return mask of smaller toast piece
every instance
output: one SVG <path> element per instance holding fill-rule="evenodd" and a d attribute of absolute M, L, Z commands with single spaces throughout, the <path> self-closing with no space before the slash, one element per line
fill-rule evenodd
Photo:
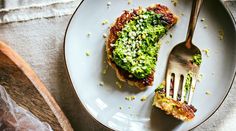
<path fill-rule="evenodd" d="M 117 64 L 114 60 L 113 55 L 115 49 L 114 45 L 119 38 L 119 33 L 122 31 L 126 24 L 133 20 L 138 16 L 139 16 L 141 12 L 145 10 L 146 11 L 152 12 L 161 16 L 158 21 L 160 21 L 161 25 L 165 28 L 165 31 L 168 31 L 177 21 L 177 17 L 172 13 L 170 11 L 167 7 L 159 4 L 155 4 L 145 9 L 142 8 L 136 9 L 130 12 L 128 11 L 124 11 L 124 12 L 121 16 L 117 18 L 115 23 L 111 26 L 110 31 L 106 44 L 107 60 L 109 65 L 114 69 L 119 80 L 126 82 L 130 85 L 133 86 L 137 87 L 141 90 L 146 88 L 147 86 L 151 86 L 154 80 L 154 74 L 155 70 L 153 67 L 148 73 L 145 77 L 141 77 L 139 78 L 135 76 L 136 75 L 132 73 L 126 69 L 122 68 L 122 66 L 117 65 Z M 158 54 L 158 52 L 160 44 L 155 45 L 158 46 L 155 59 L 154 61 L 156 62 Z M 157 39 L 156 43 L 158 43 L 158 40 L 164 35 L 160 35 Z M 137 35 L 137 32 L 133 33 Z M 129 52 L 127 53 L 131 53 L 133 52 Z"/>
<path fill-rule="evenodd" d="M 186 104 L 185 102 L 183 103 L 179 101 L 176 101 L 171 98 L 167 98 L 165 92 L 165 82 L 161 82 L 163 83 L 156 89 L 154 99 L 153 106 L 157 107 L 166 112 L 166 114 L 171 115 L 176 118 L 183 121 L 188 121 L 192 120 L 195 116 L 194 112 L 195 113 L 197 111 L 194 106 Z"/>

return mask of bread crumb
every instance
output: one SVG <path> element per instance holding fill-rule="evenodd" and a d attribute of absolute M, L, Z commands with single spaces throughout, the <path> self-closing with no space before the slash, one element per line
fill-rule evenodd
<path fill-rule="evenodd" d="M 170 41 L 168 40 L 164 43 L 169 44 L 170 44 Z"/>
<path fill-rule="evenodd" d="M 122 84 L 119 82 L 117 80 L 115 84 L 119 87 L 118 88 L 122 89 L 120 88 L 122 88 Z"/>
<path fill-rule="evenodd" d="M 102 23 L 102 25 L 105 25 L 109 23 L 109 21 L 107 20 L 103 20 Z"/>
<path fill-rule="evenodd" d="M 148 96 L 143 96 L 141 99 L 141 101 L 146 101 L 147 97 Z"/>
<path fill-rule="evenodd" d="M 107 38 L 107 34 L 104 33 L 103 36 L 103 38 Z"/>
<path fill-rule="evenodd" d="M 201 18 L 201 22 L 204 22 L 205 20 L 205 18 Z"/>
<path fill-rule="evenodd" d="M 223 40 L 224 38 L 224 31 L 223 30 L 219 30 L 218 34 L 219 32 L 219 35 L 218 36 L 220 40 Z"/>
<path fill-rule="evenodd" d="M 209 56 L 209 49 L 204 49 L 202 50 L 207 56 L 208 58 Z"/>
<path fill-rule="evenodd" d="M 171 0 L 172 4 L 175 6 L 177 6 L 178 2 L 178 0 Z"/>
<path fill-rule="evenodd" d="M 125 100 L 130 101 L 131 99 L 131 98 L 127 96 L 126 95 Z"/>
<path fill-rule="evenodd" d="M 211 92 L 207 91 L 204 93 L 207 95 L 211 95 Z"/>
<path fill-rule="evenodd" d="M 205 30 L 208 26 L 206 22 L 206 18 L 203 17 L 203 19 L 202 17 L 200 21 L 204 24 L 203 27 Z"/>
<path fill-rule="evenodd" d="M 103 68 L 103 72 L 101 72 L 105 75 L 106 74 L 109 67 L 106 63 L 104 70 Z"/>
<path fill-rule="evenodd" d="M 199 74 L 197 78 L 197 81 L 200 82 L 201 82 L 202 78 L 203 78 L 203 74 Z"/>
<path fill-rule="evenodd" d="M 87 37 L 89 37 L 93 34 L 90 32 L 89 32 L 87 33 Z"/>
<path fill-rule="evenodd" d="M 99 86 L 104 86 L 104 82 L 101 81 L 99 84 Z"/>
<path fill-rule="evenodd" d="M 131 96 L 131 100 L 135 100 L 136 96 Z"/>
<path fill-rule="evenodd" d="M 132 4 L 132 0 L 128 0 L 128 5 Z"/>
<path fill-rule="evenodd" d="M 107 4 L 108 9 L 111 5 L 111 1 L 107 2 Z"/>
<path fill-rule="evenodd" d="M 85 54 L 86 56 L 90 56 L 92 54 L 88 51 L 86 51 Z"/>
<path fill-rule="evenodd" d="M 104 76 L 107 72 L 107 70 L 105 68 L 103 71 Z"/>
<path fill-rule="evenodd" d="M 135 100 L 136 96 L 127 96 L 126 95 L 125 100 L 130 101 L 131 101 Z"/>

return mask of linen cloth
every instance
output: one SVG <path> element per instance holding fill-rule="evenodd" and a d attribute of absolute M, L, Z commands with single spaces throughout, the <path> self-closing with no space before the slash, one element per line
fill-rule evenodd
<path fill-rule="evenodd" d="M 11 46 L 15 50 L 27 61 L 36 72 L 57 101 L 67 116 L 75 130 L 84 131 L 96 130 L 101 131 L 106 129 L 92 118 L 90 116 L 84 109 L 78 100 L 77 96 L 74 93 L 67 76 L 63 58 L 63 41 L 66 27 L 73 12 L 81 0 L 55 1 L 46 0 L 38 1 L 28 0 L 7 0 L 4 2 L 11 1 L 17 1 L 23 3 L 14 5 L 4 3 L 7 8 L 0 10 L 0 40 L 5 42 Z M 197 131 L 231 131 L 236 129 L 236 100 L 235 96 L 236 92 L 236 81 L 224 103 L 212 117 L 203 124 L 196 128 Z M 231 2 L 227 4 L 231 9 L 236 19 L 236 2 Z"/>
<path fill-rule="evenodd" d="M 17 8 L 25 6 L 30 6 L 34 5 L 38 4 L 36 5 L 46 4 L 58 2 L 60 2 L 64 1 L 65 2 L 69 0 L 0 0 L 1 1 L 0 3 L 2 3 L 2 7 L 7 8 Z"/>

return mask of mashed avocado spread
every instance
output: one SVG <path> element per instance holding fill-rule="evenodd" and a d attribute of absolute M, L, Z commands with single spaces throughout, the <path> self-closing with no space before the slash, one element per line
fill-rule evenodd
<path fill-rule="evenodd" d="M 124 26 L 124 27 L 118 34 L 118 38 L 114 44 L 114 48 L 112 56 L 112 60 L 121 68 L 127 71 L 137 78 L 140 79 L 144 78 L 151 74 L 154 71 L 158 55 L 158 52 L 160 47 L 160 43 L 158 43 L 158 40 L 165 34 L 167 29 L 165 27 L 163 23 L 162 25 L 161 19 L 160 19 L 162 15 L 160 14 L 156 14 L 155 12 L 151 11 L 140 11 L 138 16 L 136 16 Z"/>
<path fill-rule="evenodd" d="M 198 53 L 198 54 L 193 55 L 192 58 L 192 62 L 197 65 L 200 66 L 202 62 L 202 58 L 201 54 Z"/>
<path fill-rule="evenodd" d="M 185 85 L 184 88 L 185 86 L 185 91 L 186 93 L 184 97 L 185 97 L 185 100 L 187 96 L 186 95 L 189 91 L 191 87 L 191 85 L 193 74 L 192 72 L 188 72 L 186 79 Z"/>

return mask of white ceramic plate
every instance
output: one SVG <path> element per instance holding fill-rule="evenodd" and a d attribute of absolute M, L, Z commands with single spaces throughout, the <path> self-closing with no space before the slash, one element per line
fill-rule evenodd
<path fill-rule="evenodd" d="M 133 0 L 132 4 L 128 5 L 126 0 L 112 0 L 110 8 L 106 8 L 108 0 L 84 0 L 77 9 L 69 23 L 65 38 L 65 55 L 66 63 L 70 77 L 76 92 L 80 100 L 88 112 L 98 121 L 107 127 L 116 130 L 186 130 L 194 128 L 213 114 L 220 105 L 230 89 L 235 72 L 236 54 L 236 33 L 233 21 L 220 1 L 205 0 L 193 40 L 194 43 L 201 49 L 209 49 L 209 58 L 203 52 L 203 61 L 200 72 L 203 74 L 203 79 L 197 85 L 192 104 L 198 109 L 195 119 L 190 122 L 181 122 L 171 117 L 166 115 L 158 109 L 152 107 L 152 102 L 155 88 L 164 78 L 168 54 L 175 45 L 185 40 L 186 32 L 190 13 L 191 5 L 190 0 L 180 0 L 176 7 L 168 0 Z M 146 7 L 155 3 L 159 3 L 168 6 L 180 19 L 176 26 L 168 32 L 173 34 L 173 39 L 166 35 L 160 40 L 163 44 L 160 50 L 159 60 L 156 71 L 154 85 L 144 91 L 139 91 L 135 88 L 130 87 L 123 83 L 123 89 L 119 89 L 116 84 L 117 79 L 113 69 L 109 69 L 106 75 L 102 73 L 105 67 L 104 62 L 106 58 L 105 53 L 105 47 L 103 34 L 108 32 L 108 25 L 102 25 L 103 20 L 109 20 L 110 24 L 114 22 L 117 17 L 121 15 L 122 11 L 140 6 Z M 134 101 L 126 101 L 124 97 L 134 95 L 137 97 Z M 219 30 L 223 30 L 225 35 L 223 40 L 219 39 Z M 149 96 L 145 102 L 140 101 L 142 96 Z M 206 18 L 205 22 L 199 22 L 202 17 Z M 99 86 L 99 82 L 104 82 L 104 86 Z M 91 56 L 86 56 L 86 52 L 90 52 Z M 87 37 L 88 32 L 91 32 L 91 36 Z M 170 44 L 166 44 L 166 41 L 170 41 Z M 210 92 L 210 95 L 206 95 L 206 92 Z M 203 27 L 207 25 L 206 29 Z"/>

